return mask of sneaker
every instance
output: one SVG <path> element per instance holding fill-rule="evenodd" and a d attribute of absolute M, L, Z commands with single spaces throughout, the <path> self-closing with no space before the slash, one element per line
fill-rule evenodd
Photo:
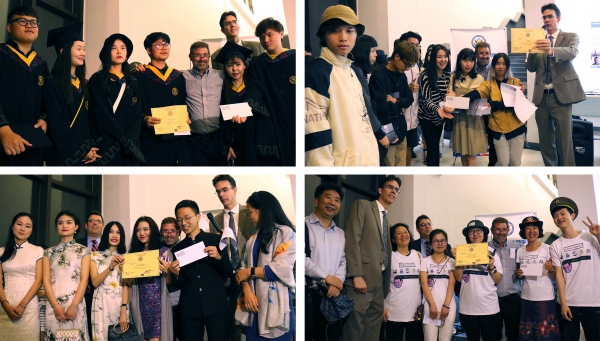
<path fill-rule="evenodd" d="M 413 159 L 418 157 L 417 156 L 415 152 L 413 151 L 415 150 L 411 150 L 411 156 Z"/>

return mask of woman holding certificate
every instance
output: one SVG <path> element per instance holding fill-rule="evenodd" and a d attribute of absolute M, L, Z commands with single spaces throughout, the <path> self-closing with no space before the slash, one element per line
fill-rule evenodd
<path fill-rule="evenodd" d="M 83 299 L 88 284 L 90 261 L 90 251 L 83 245 L 76 243 L 74 237 L 79 230 L 80 220 L 75 214 L 69 211 L 62 211 L 56 216 L 55 223 L 61 242 L 57 245 L 45 250 L 43 260 L 43 281 L 49 306 L 46 311 L 46 337 L 50 340 L 54 340 L 56 331 L 62 329 L 79 329 L 81 340 L 88 341 L 86 305 Z"/>
<path fill-rule="evenodd" d="M 402 341 L 405 330 L 406 333 L 405 341 L 423 340 L 423 328 L 421 322 L 414 318 L 418 306 L 422 303 L 421 288 L 419 280 L 419 272 L 421 260 L 421 256 L 420 252 L 409 249 L 409 243 L 412 242 L 412 236 L 409 231 L 407 225 L 400 223 L 393 225 L 390 229 L 390 235 L 392 250 L 390 260 L 386 266 L 390 267 L 391 274 L 390 279 L 390 283 L 384 283 L 384 285 L 389 285 L 390 289 L 388 294 L 384 300 L 384 309 L 383 320 L 385 324 L 387 339 L 392 340 Z"/>
<path fill-rule="evenodd" d="M 500 258 L 494 253 L 494 249 L 488 246 L 489 264 L 469 266 L 456 266 L 454 273 L 455 278 L 461 279 L 460 302 L 459 313 L 460 321 L 466 332 L 468 341 L 491 340 L 501 341 L 502 335 L 497 335 L 497 325 L 502 323 L 499 304 L 495 285 L 500 282 L 503 271 Z M 489 229 L 480 220 L 471 220 L 462 232 L 466 238 L 467 244 L 488 242 Z"/>
<path fill-rule="evenodd" d="M 126 286 L 122 286 L 121 271 L 121 266 L 123 259 L 122 255 L 126 252 L 125 235 L 123 226 L 118 222 L 112 222 L 106 224 L 98 247 L 98 252 L 92 252 L 92 261 L 90 265 L 90 275 L 92 283 L 95 288 L 92 309 L 92 337 L 93 341 L 104 341 L 108 340 L 109 326 L 120 323 L 122 332 L 128 329 L 127 323 L 128 319 L 127 308 L 129 300 L 129 288 Z"/>
<path fill-rule="evenodd" d="M 160 247 L 160 233 L 156 223 L 151 217 L 143 216 L 138 218 L 134 226 L 135 234 L 132 238 L 128 253 L 140 252 L 160 249 L 160 267 L 161 275 L 159 276 L 130 279 L 125 281 L 125 285 L 130 286 L 131 294 L 130 306 L 132 318 L 138 332 L 143 336 L 144 340 L 157 341 L 173 340 L 172 308 L 167 289 L 167 285 L 171 281 L 169 260 L 173 258 L 167 246 Z"/>
<path fill-rule="evenodd" d="M 455 260 L 447 256 L 445 253 L 448 238 L 446 232 L 440 229 L 436 229 L 431 232 L 429 236 L 429 241 L 433 248 L 433 253 L 421 261 L 420 272 L 420 279 L 423 295 L 426 302 L 424 305 L 424 319 L 423 324 L 424 340 L 429 341 L 450 341 L 452 337 L 452 332 L 456 314 L 456 304 L 454 298 L 454 292 L 455 280 L 453 271 L 455 267 Z"/>
<path fill-rule="evenodd" d="M 558 316 L 560 312 L 556 308 L 556 302 L 552 280 L 556 275 L 555 270 L 551 263 L 550 246 L 541 242 L 539 238 L 543 235 L 543 222 L 534 216 L 525 217 L 519 226 L 520 230 L 519 234 L 521 238 L 527 239 L 527 244 L 516 251 L 518 269 L 516 273 L 522 281 L 520 322 L 519 333 L 519 340 L 560 340 Z"/>
<path fill-rule="evenodd" d="M 483 82 L 477 89 L 470 92 L 464 96 L 473 100 L 481 98 L 487 98 L 491 110 L 491 114 L 488 125 L 491 129 L 498 160 L 495 166 L 520 166 L 524 143 L 526 127 L 515 114 L 514 108 L 505 106 L 501 91 L 501 84 L 506 84 L 520 87 L 521 83 L 518 78 L 513 78 L 510 69 L 510 58 L 504 53 L 497 53 L 492 60 L 492 69 L 490 72 L 490 79 Z M 525 89 L 521 86 L 522 91 Z"/>
<path fill-rule="evenodd" d="M 295 261 L 296 235 L 291 222 L 287 217 L 279 202 L 271 193 L 264 191 L 252 193 L 247 202 L 247 207 L 252 224 L 257 228 L 258 232 L 250 238 L 246 244 L 246 254 L 241 257 L 242 262 L 241 269 L 237 271 L 236 280 L 243 286 L 243 292 L 235 314 L 236 320 L 246 326 L 246 340 L 292 340 L 295 328 L 295 313 L 292 303 L 292 292 L 295 288 L 295 281 L 293 271 Z"/>

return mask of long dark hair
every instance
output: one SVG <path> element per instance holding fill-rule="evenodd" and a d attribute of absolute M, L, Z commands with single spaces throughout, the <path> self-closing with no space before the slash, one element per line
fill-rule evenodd
<path fill-rule="evenodd" d="M 109 77 L 109 72 L 112 65 L 111 54 L 111 49 L 106 49 L 100 57 L 102 65 L 101 70 L 103 78 L 103 86 L 105 93 L 109 94 L 108 93 L 111 81 Z M 125 80 L 127 84 L 126 89 L 132 91 L 133 87 L 133 82 L 127 59 L 122 63 L 122 72 L 124 76 Z M 118 38 L 115 38 L 110 46 L 112 46 Z M 127 51 L 128 54 L 132 51 Z"/>
<path fill-rule="evenodd" d="M 425 70 L 426 75 L 427 74 L 430 86 L 435 90 L 439 91 L 437 83 L 438 78 L 437 69 L 437 64 L 435 60 L 437 57 L 438 51 L 443 50 L 446 54 L 448 58 L 448 62 L 446 66 L 442 72 L 450 72 L 450 52 L 445 46 L 440 44 L 433 45 L 430 55 L 430 59 Z"/>
<path fill-rule="evenodd" d="M 284 225 L 294 229 L 293 225 L 286 215 L 278 200 L 271 193 L 264 191 L 258 191 L 260 192 L 255 192 L 248 198 L 246 204 L 255 209 L 260 210 L 259 220 L 257 226 L 263 237 L 261 242 L 260 249 L 263 253 L 267 254 L 268 252 L 267 248 L 272 239 L 276 228 L 275 224 Z"/>
<path fill-rule="evenodd" d="M 362 70 L 365 75 L 369 74 L 378 69 L 377 64 L 371 65 L 370 60 L 370 54 L 371 48 L 374 48 L 378 46 L 377 41 L 372 37 L 368 35 L 362 35 L 357 39 L 354 47 L 351 52 L 354 59 L 354 64 Z"/>
<path fill-rule="evenodd" d="M 62 53 L 59 53 L 56 60 L 51 73 L 57 80 L 63 92 L 67 106 L 71 105 L 74 99 L 71 89 L 72 84 L 71 83 L 71 50 L 75 42 L 68 42 L 63 48 Z M 76 67 L 75 72 L 76 77 L 80 80 L 80 86 L 84 94 L 84 98 L 89 99 L 89 94 L 85 80 L 86 74 L 86 65 L 84 59 L 84 64 Z"/>
<path fill-rule="evenodd" d="M 248 88 L 248 84 L 247 69 L 248 66 L 242 58 L 237 55 L 229 55 L 226 59 L 223 65 L 225 70 L 224 74 L 223 87 L 223 104 L 233 104 L 233 95 L 235 91 L 232 88 L 233 84 L 233 80 L 226 70 L 226 68 L 229 62 L 237 60 L 244 64 L 246 68 L 245 68 L 243 76 L 243 81 L 245 85 L 245 88 Z"/>
<path fill-rule="evenodd" d="M 99 251 L 103 251 L 108 250 L 110 246 L 109 239 L 110 231 L 113 225 L 117 226 L 119 230 L 120 238 L 119 244 L 117 247 L 117 251 L 120 255 L 126 253 L 125 233 L 122 224 L 116 221 L 112 221 L 105 225 L 98 248 Z"/>
<path fill-rule="evenodd" d="M 137 230 L 139 223 L 143 221 L 148 223 L 150 228 L 150 238 L 148 244 L 148 250 L 155 250 L 160 249 L 160 239 L 161 237 L 160 232 L 156 223 L 151 217 L 146 216 L 142 216 L 136 220 L 134 225 L 133 236 L 131 240 L 130 247 L 128 252 L 131 253 L 136 252 L 140 252 L 144 251 L 144 246 L 137 237 Z"/>
<path fill-rule="evenodd" d="M 431 50 L 435 44 L 431 44 L 427 47 L 426 51 L 425 55 L 424 55 L 422 67 L 426 69 L 429 64 L 430 60 Z"/>
<path fill-rule="evenodd" d="M 463 60 L 472 61 L 474 62 L 474 66 L 468 74 L 468 77 L 474 79 L 477 77 L 477 73 L 475 71 L 475 66 L 476 58 L 475 53 L 472 49 L 468 48 L 463 48 L 459 53 L 457 57 L 455 70 L 454 72 L 455 78 L 455 82 L 460 80 L 462 77 L 462 67 L 460 63 Z"/>
<path fill-rule="evenodd" d="M 29 218 L 32 222 L 32 232 L 35 227 L 35 223 L 32 217 L 29 213 L 21 212 L 13 217 L 8 233 L 8 235 L 3 255 L 0 258 L 0 263 L 4 263 L 10 259 L 15 255 L 15 246 L 16 246 L 14 233 L 12 229 L 18 219 L 25 216 Z"/>

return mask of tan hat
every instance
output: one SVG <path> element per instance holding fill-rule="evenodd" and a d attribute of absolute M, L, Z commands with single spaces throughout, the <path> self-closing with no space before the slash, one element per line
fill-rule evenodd
<path fill-rule="evenodd" d="M 350 7 L 343 5 L 335 5 L 329 7 L 323 12 L 318 30 L 317 30 L 316 34 L 319 38 L 324 33 L 322 30 L 324 23 L 330 20 L 334 19 L 338 19 L 350 25 L 356 26 L 357 32 L 358 37 L 362 36 L 365 30 L 365 26 L 360 23 L 354 11 Z"/>

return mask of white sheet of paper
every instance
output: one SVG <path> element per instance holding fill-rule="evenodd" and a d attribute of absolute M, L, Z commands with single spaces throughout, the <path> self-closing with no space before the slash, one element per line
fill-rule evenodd
<path fill-rule="evenodd" d="M 512 248 L 509 249 L 510 258 L 515 258 L 516 256 L 516 250 L 518 249 Z"/>
<path fill-rule="evenodd" d="M 490 109 L 486 104 L 488 103 L 487 98 L 480 98 L 470 103 L 470 107 L 467 113 L 467 114 L 477 116 L 489 115 L 491 114 L 491 110 Z"/>
<path fill-rule="evenodd" d="M 220 105 L 222 116 L 225 121 L 230 120 L 235 116 L 244 117 L 253 116 L 251 110 L 250 106 L 246 102 L 234 104 L 224 105 Z"/>
<path fill-rule="evenodd" d="M 231 238 L 231 243 L 237 250 L 237 240 L 235 235 L 233 231 L 230 227 L 227 226 L 223 231 L 220 241 L 219 246 L 219 250 L 223 250 L 227 245 L 228 238 Z"/>
<path fill-rule="evenodd" d="M 520 269 L 524 270 L 523 271 L 524 276 L 535 276 L 537 277 L 542 276 L 542 272 L 544 264 L 542 263 L 537 263 L 525 264 L 521 263 L 520 265 Z"/>
<path fill-rule="evenodd" d="M 515 96 L 517 91 L 520 91 L 520 87 L 503 83 L 502 82 L 500 88 L 503 100 L 505 106 L 510 107 L 514 107 L 515 100 Z"/>
<path fill-rule="evenodd" d="M 205 257 L 209 255 L 204 252 L 205 246 L 204 242 L 200 242 L 179 251 L 175 252 L 176 259 L 179 260 L 180 267 L 182 267 Z"/>
<path fill-rule="evenodd" d="M 521 90 L 517 90 L 516 92 L 514 108 L 516 114 L 520 121 L 524 123 L 534 114 L 537 108 L 533 103 L 529 102 Z"/>
<path fill-rule="evenodd" d="M 431 319 L 429 315 L 425 315 L 424 313 L 423 320 L 423 324 L 430 325 L 441 326 L 439 327 L 443 326 L 445 321 L 440 319 L 434 319 L 436 320 Z M 425 304 L 427 304 L 426 302 Z"/>
<path fill-rule="evenodd" d="M 447 96 L 445 102 L 448 107 L 456 109 L 465 109 L 465 110 L 469 109 L 470 98 L 466 97 L 459 97 Z"/>

